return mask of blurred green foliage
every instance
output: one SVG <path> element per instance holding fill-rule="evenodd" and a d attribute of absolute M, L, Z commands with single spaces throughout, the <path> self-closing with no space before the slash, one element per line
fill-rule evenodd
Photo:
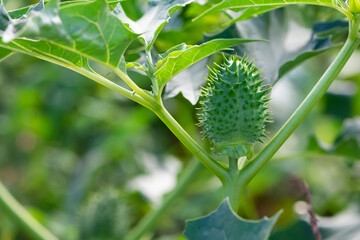
<path fill-rule="evenodd" d="M 0 63 L 0 178 L 21 203 L 40 221 L 62 239 L 119 239 L 151 208 L 159 204 L 144 188 L 134 184 L 139 177 L 152 176 L 160 170 L 168 175 L 169 179 L 175 179 L 182 166 L 186 167 L 192 156 L 150 111 L 137 105 L 83 77 L 63 68 L 26 56 L 15 54 Z M 308 224 L 298 221 L 309 218 L 301 203 L 305 200 L 302 179 L 309 183 L 315 212 L 324 217 L 335 218 L 341 212 L 360 203 L 360 72 L 357 66 L 360 55 L 358 51 L 323 99 L 265 169 L 259 173 L 246 190 L 239 213 L 243 217 L 253 219 L 272 215 L 280 209 L 284 210 L 278 221 L 276 231 L 271 239 L 287 239 L 298 231 L 307 234 Z M 218 206 L 223 197 L 219 182 L 204 168 L 181 198 L 176 201 L 157 226 L 156 232 L 149 239 L 180 239 L 186 220 L 206 214 Z M 338 49 L 333 49 L 313 58 L 283 78 L 274 86 L 272 107 L 274 123 L 268 127 L 269 135 L 273 135 L 304 97 L 324 71 Z M 155 51 L 160 53 L 179 43 L 195 44 L 201 42 L 205 33 L 218 31 L 228 16 L 222 13 L 205 17 L 193 23 L 191 19 L 209 6 L 195 3 L 178 12 L 155 42 Z M 196 108 L 180 95 L 164 103 L 186 130 L 201 139 L 200 131 L 195 125 Z M 298 8 L 304 17 L 301 21 L 303 26 L 312 27 L 312 22 L 331 19 L 338 17 L 332 10 L 302 6 Z M 27 236 L 0 211 L 0 240 L 28 240 Z M 134 80 L 148 87 L 147 77 L 137 73 L 130 73 Z M 134 43 L 128 57 L 139 57 L 137 51 L 139 44 Z M 156 181 L 150 181 L 146 187 L 155 190 L 160 189 Z M 126 1 L 128 9 L 138 4 L 143 1 Z M 5 1 L 10 8 L 21 7 L 13 2 Z M 137 19 L 140 13 L 133 10 L 131 18 Z M 120 81 L 110 74 L 114 81 Z"/>

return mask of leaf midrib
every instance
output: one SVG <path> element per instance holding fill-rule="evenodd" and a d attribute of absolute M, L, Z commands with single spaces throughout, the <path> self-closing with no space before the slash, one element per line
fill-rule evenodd
<path fill-rule="evenodd" d="M 231 9 L 248 8 L 253 7 L 270 6 L 274 6 L 279 5 L 277 6 L 283 7 L 287 5 L 300 5 L 298 4 L 314 5 L 328 7 L 335 9 L 342 13 L 350 19 L 353 20 L 353 16 L 350 12 L 345 9 L 334 4 L 327 4 L 322 2 L 318 0 L 312 2 L 308 1 L 294 2 L 287 2 L 286 0 L 282 0 L 283 3 L 266 3 L 264 0 L 264 3 L 260 4 L 256 3 L 252 0 L 248 0 L 254 3 L 253 4 L 249 4 L 238 6 L 227 6 L 226 9 Z M 224 2 L 227 0 L 224 0 L 210 8 L 198 16 L 194 19 L 192 20 L 194 21 L 204 16 L 208 13 L 211 12 L 218 7 L 223 5 L 225 6 L 229 4 L 228 2 Z"/>

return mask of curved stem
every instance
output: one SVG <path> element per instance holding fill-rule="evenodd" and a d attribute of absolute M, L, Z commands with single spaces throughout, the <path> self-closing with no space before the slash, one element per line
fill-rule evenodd
<path fill-rule="evenodd" d="M 137 240 L 139 239 L 156 224 L 157 221 L 162 215 L 171 205 L 178 196 L 181 195 L 184 190 L 188 185 L 197 175 L 203 166 L 201 162 L 196 159 L 191 162 L 190 166 L 186 166 L 185 170 L 181 176 L 175 188 L 165 198 L 160 207 L 151 211 L 132 229 L 128 235 L 125 240 Z"/>
<path fill-rule="evenodd" d="M 58 238 L 53 235 L 30 215 L 21 204 L 17 202 L 15 198 L 8 192 L 0 181 L 0 207 L 6 211 L 11 217 L 13 219 L 26 230 L 33 239 L 42 240 L 58 240 Z"/>
<path fill-rule="evenodd" d="M 195 141 L 177 122 L 166 110 L 163 106 L 155 112 L 158 116 L 165 124 L 174 134 L 185 146 L 188 149 L 209 169 L 224 183 L 227 178 L 228 178 L 228 174 L 227 169 L 210 156 L 199 144 L 195 142 Z"/>
<path fill-rule="evenodd" d="M 312 90 L 288 120 L 268 144 L 258 155 L 254 160 L 241 170 L 238 181 L 242 183 L 242 187 L 246 186 L 251 180 L 266 164 L 274 155 L 283 144 L 305 118 L 311 110 L 327 90 L 343 68 L 353 53 L 359 45 L 360 41 L 358 36 L 359 26 L 359 21 L 351 22 L 350 27 L 349 36 L 340 52 Z"/>
<path fill-rule="evenodd" d="M 52 58 L 54 57 L 38 54 L 23 47 L 23 50 L 16 48 L 9 47 L 8 45 L 0 45 L 2 47 L 15 52 L 19 52 L 30 56 L 44 60 L 69 69 L 78 73 L 116 92 L 148 108 L 150 108 L 149 104 L 143 99 L 139 96 L 133 93 L 121 86 L 120 86 L 106 78 L 96 73 L 90 71 L 84 68 L 79 67 L 75 65 L 70 62 L 66 62 L 59 60 Z"/>

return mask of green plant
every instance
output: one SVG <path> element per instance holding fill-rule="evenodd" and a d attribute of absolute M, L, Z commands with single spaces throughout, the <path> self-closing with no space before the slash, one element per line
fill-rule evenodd
<path fill-rule="evenodd" d="M 268 119 L 266 87 L 260 85 L 259 72 L 252 64 L 234 57 L 228 59 L 211 73 L 209 87 L 203 90 L 201 121 L 205 135 L 215 144 L 215 150 L 229 157 L 228 164 L 223 164 L 187 132 L 181 126 L 164 107 L 162 98 L 165 85 L 175 76 L 197 62 L 219 51 L 226 50 L 240 44 L 259 41 L 264 39 L 216 38 L 199 45 L 180 44 L 170 48 L 164 53 L 159 55 L 156 63 L 151 50 L 160 32 L 175 11 L 193 2 L 192 0 L 162 1 L 155 3 L 143 17 L 136 22 L 127 16 L 121 4 L 117 5 L 117 1 L 96 0 L 92 1 L 66 1 L 51 0 L 45 3 L 42 1 L 34 7 L 7 12 L 2 1 L 0 8 L 0 60 L 16 52 L 26 54 L 70 69 L 124 96 L 153 111 L 194 156 L 218 177 L 222 184 L 231 208 L 227 208 L 227 201 L 220 208 L 217 213 L 235 224 L 247 229 L 247 234 L 255 234 L 258 239 L 267 239 L 278 216 L 258 222 L 248 222 L 234 217 L 241 202 L 241 196 L 246 186 L 269 161 L 304 119 L 333 82 L 360 43 L 359 31 L 360 25 L 359 4 L 358 0 L 342 1 L 323 0 L 293 1 L 245 1 L 225 0 L 208 9 L 202 16 L 226 9 L 244 10 L 241 15 L 223 25 L 227 26 L 236 21 L 250 18 L 282 6 L 302 3 L 314 5 L 327 6 L 338 10 L 349 19 L 349 31 L 347 39 L 336 58 L 312 90 L 298 108 L 273 138 L 253 157 L 252 144 L 264 135 L 264 126 Z M 182 192 L 197 173 L 200 165 L 197 161 L 185 171 L 177 186 L 164 200 L 162 205 L 145 216 L 126 236 L 127 240 L 139 239 L 150 230 L 163 213 Z M 4 187 L 0 184 L 0 205 L 4 209 L 36 239 L 58 239 L 36 222 L 11 196 Z M 128 68 L 142 71 L 151 80 L 151 90 L 141 88 L 127 73 Z M 195 239 L 212 227 L 211 222 L 199 221 L 192 230 L 187 226 L 186 235 L 189 239 Z M 92 61 L 102 65 L 122 79 L 126 86 L 120 85 L 95 71 L 96 65 Z M 131 60 L 131 52 L 144 53 L 145 62 L 135 62 Z M 218 111 L 232 111 L 232 107 L 240 108 L 238 116 L 224 114 L 220 120 Z M 229 239 L 235 239 L 239 236 L 234 227 L 225 231 Z M 281 70 L 285 72 L 312 55 L 308 54 L 297 60 L 296 64 L 287 66 Z M 222 124 L 227 120 L 226 131 L 212 130 Z M 235 118 L 243 116 L 243 121 L 231 122 L 231 118 Z M 138 52 L 136 45 L 139 38 L 143 45 Z M 217 91 L 226 91 L 227 96 L 217 95 Z M 246 227 L 245 224 L 252 224 L 254 229 Z M 240 115 L 240 110 L 244 111 L 246 115 Z M 255 232 L 258 226 L 262 231 Z M 234 105 L 227 104 L 235 100 Z M 248 239 L 246 234 L 241 239 Z"/>

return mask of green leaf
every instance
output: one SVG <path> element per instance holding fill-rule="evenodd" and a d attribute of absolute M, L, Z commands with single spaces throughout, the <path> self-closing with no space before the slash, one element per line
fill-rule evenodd
<path fill-rule="evenodd" d="M 278 218 L 282 211 L 280 211 L 270 218 L 265 218 L 257 221 L 251 220 L 246 220 L 239 217 L 231 210 L 228 200 L 226 198 L 216 211 L 205 217 L 195 220 L 187 221 L 186 227 L 184 235 L 189 240 L 199 240 L 199 239 L 216 240 L 267 240 L 272 229 Z"/>
<path fill-rule="evenodd" d="M 157 77 L 158 84 L 162 87 L 172 78 L 183 70 L 200 60 L 218 51 L 223 50 L 236 45 L 249 42 L 260 41 L 258 40 L 240 39 L 237 38 L 233 39 L 217 39 L 206 42 L 201 45 L 187 46 L 181 45 L 180 51 L 178 46 L 173 48 L 174 51 L 169 52 L 168 55 L 159 62 L 156 68 L 155 76 Z"/>
<path fill-rule="evenodd" d="M 314 153 L 326 154 L 352 160 L 360 160 L 360 117 L 354 117 L 356 118 L 346 119 L 343 124 L 342 130 L 335 140 L 332 145 L 328 145 L 320 140 L 315 136 L 310 136 L 309 141 L 307 145 L 307 151 Z"/>
<path fill-rule="evenodd" d="M 182 93 L 183 97 L 189 101 L 193 106 L 197 103 L 199 99 L 201 91 L 201 87 L 205 85 L 207 76 L 209 71 L 208 70 L 207 65 L 212 65 L 208 58 L 204 58 L 181 72 L 173 78 L 167 83 L 165 91 L 164 98 L 171 98 L 176 96 L 180 93 Z"/>
<path fill-rule="evenodd" d="M 59 8 L 59 0 L 51 0 L 42 11 L 31 11 L 26 17 L 15 20 L 7 21 L 7 12 L 1 12 L 0 26 L 7 26 L 2 36 L 2 42 L 0 46 L 13 50 L 32 54 L 33 53 L 49 58 L 68 64 L 74 64 L 81 67 L 85 66 L 88 58 L 102 63 L 109 66 L 118 67 L 123 54 L 131 42 L 138 36 L 125 26 L 109 9 L 106 0 L 87 1 L 66 5 Z"/>
<path fill-rule="evenodd" d="M 7 12 L 3 3 L 3 0 L 1 0 L 0 5 L 0 37 L 2 37 L 6 29 L 11 22 L 12 20 L 8 13 Z M 42 10 L 44 5 L 42 0 L 37 5 L 27 8 L 25 12 L 20 15 L 16 16 L 18 17 L 22 17 L 20 16 L 26 17 L 30 12 L 35 11 L 40 11 Z M 0 48 L 0 61 L 1 61 L 12 54 L 14 52 L 13 51 L 6 49 Z M 15 14 L 14 14 L 15 16 L 17 15 Z"/>
<path fill-rule="evenodd" d="M 29 5 L 31 6 L 28 6 L 16 9 L 9 11 L 9 16 L 10 14 L 11 18 L 19 18 L 25 14 L 33 6 Z M 61 1 L 60 3 L 60 7 L 62 7 L 68 5 L 82 4 L 90 1 L 88 0 L 75 0 L 71 1 L 64 1 L 66 2 Z M 110 7 L 111 8 L 115 8 L 115 7 L 119 2 L 120 1 L 115 1 L 107 0 L 108 4 Z M 44 3 L 45 7 L 49 2 L 50 1 L 45 1 Z M 44 1 L 40 1 L 40 4 L 42 2 Z M 37 4 L 38 6 L 39 4 L 39 3 Z M 36 6 L 35 4 L 34 6 Z"/>
<path fill-rule="evenodd" d="M 239 16 L 234 19 L 233 19 L 227 23 L 226 22 L 226 26 L 230 26 L 232 24 L 237 22 L 238 21 L 242 21 L 255 17 L 257 17 L 265 13 L 273 10 L 282 6 L 278 5 L 269 5 L 271 6 L 266 5 L 265 6 L 253 7 L 251 7 L 244 9 L 243 10 Z"/>
<path fill-rule="evenodd" d="M 337 137 L 333 145 L 329 146 L 325 146 L 317 139 L 312 138 L 310 143 L 312 144 L 310 150 L 315 151 L 328 153 L 334 155 L 345 157 L 353 159 L 360 160 L 360 117 L 354 117 L 356 118 L 347 119 L 344 121 L 341 133 Z"/>
<path fill-rule="evenodd" d="M 0 5 L 0 37 L 2 36 L 4 31 L 5 31 L 11 20 L 11 19 L 7 12 L 3 3 L 3 0 L 1 0 Z"/>
<path fill-rule="evenodd" d="M 150 50 L 151 47 L 162 28 L 169 20 L 175 11 L 188 4 L 195 0 L 161 0 L 154 2 L 149 2 L 150 7 L 141 19 L 134 21 L 128 18 L 121 5 L 119 3 L 113 12 L 120 18 L 122 22 L 129 24 L 129 26 L 135 33 L 140 34 L 140 38 L 144 40 L 147 50 Z"/>
<path fill-rule="evenodd" d="M 324 6 L 335 8 L 352 19 L 352 15 L 346 10 L 342 8 L 340 4 L 333 0 L 265 0 L 267 1 L 261 0 L 224 0 L 219 3 L 215 5 L 205 12 L 198 17 L 199 18 L 207 14 L 211 14 L 223 10 L 230 9 L 234 9 L 239 10 L 243 8 L 253 7 L 272 6 L 278 6 L 276 7 L 282 6 L 298 4 L 306 4 Z"/>
<path fill-rule="evenodd" d="M 339 22 L 332 22 L 322 23 L 321 26 L 315 25 L 313 29 L 303 27 L 293 20 L 294 15 L 298 14 L 298 8 L 280 8 L 265 14 L 258 18 L 254 18 L 244 21 L 238 22 L 234 25 L 230 27 L 220 34 L 211 38 L 228 38 L 267 39 L 267 42 L 251 43 L 241 46 L 235 47 L 235 51 L 240 55 L 246 54 L 250 59 L 254 59 L 259 69 L 263 69 L 262 77 L 266 78 L 266 82 L 273 85 L 284 75 L 306 60 L 319 54 L 325 50 L 335 46 L 337 46 L 331 42 L 332 36 L 325 35 L 320 37 L 319 34 L 335 28 L 339 28 Z M 239 13 L 230 13 L 235 18 L 239 17 Z"/>
<path fill-rule="evenodd" d="M 9 56 L 14 52 L 6 49 L 0 48 L 0 62 Z"/>
<path fill-rule="evenodd" d="M 162 61 L 170 55 L 172 56 L 177 55 L 178 55 L 183 51 L 190 47 L 184 43 L 181 44 L 177 45 L 169 49 L 164 53 L 159 55 L 157 66 L 159 69 L 161 65 L 162 65 L 164 61 Z"/>
<path fill-rule="evenodd" d="M 261 17 L 238 23 L 215 37 L 218 38 L 259 38 L 264 39 L 268 38 L 270 42 L 251 43 L 234 48 L 241 55 L 250 55 L 250 59 L 255 58 L 255 62 L 264 68 L 263 77 L 267 78 L 267 82 L 272 84 L 304 61 L 321 53 L 325 50 L 336 45 L 334 42 L 341 42 L 346 34 L 348 27 L 347 22 L 339 21 L 316 23 L 312 29 L 303 28 L 287 16 L 294 16 L 294 13 L 288 9 L 279 9 L 274 12 L 268 13 Z M 165 98 L 173 97 L 180 93 L 193 104 L 196 104 L 201 86 L 205 84 L 205 80 L 207 72 L 207 68 L 201 69 L 207 64 L 198 62 L 179 73 L 167 83 L 165 91 Z M 293 49 L 284 49 L 285 41 L 289 42 L 293 42 Z M 244 10 L 242 13 L 237 13 L 231 14 L 235 17 L 244 15 Z M 303 35 L 299 38 L 298 32 L 301 28 Z M 289 31 L 289 27 L 296 28 L 294 31 Z M 303 39 L 302 44 L 298 45 L 299 40 Z M 298 11 L 296 7 L 290 10 Z M 276 32 L 278 34 L 270 34 Z"/>

